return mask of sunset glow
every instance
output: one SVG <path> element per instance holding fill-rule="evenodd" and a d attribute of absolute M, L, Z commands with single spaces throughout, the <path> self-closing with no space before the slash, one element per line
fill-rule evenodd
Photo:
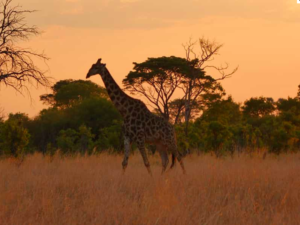
<path fill-rule="evenodd" d="M 34 9 L 39 10 L 28 17 L 28 23 L 37 26 L 44 31 L 42 35 L 33 38 L 26 42 L 18 43 L 24 47 L 29 47 L 38 52 L 45 52 L 50 59 L 46 66 L 43 62 L 37 62 L 40 67 L 49 71 L 47 75 L 53 77 L 57 81 L 63 79 L 84 79 L 88 69 L 97 59 L 101 57 L 120 86 L 122 86 L 122 80 L 133 67 L 132 63 L 145 61 L 148 57 L 171 56 L 186 57 L 182 44 L 187 42 L 191 38 L 196 39 L 203 36 L 224 45 L 219 56 L 211 63 L 218 66 L 227 62 L 233 68 L 239 65 L 239 70 L 230 78 L 222 82 L 227 94 L 231 95 L 236 102 L 244 102 L 247 98 L 259 96 L 271 97 L 275 100 L 281 97 L 295 96 L 300 83 L 299 78 L 300 65 L 299 61 L 300 43 L 300 5 L 294 0 L 263 1 L 255 0 L 236 1 L 232 0 L 222 1 L 170 0 L 32 0 L 20 0 L 13 3 L 19 3 L 25 9 Z M 0 105 L 6 113 L 15 112 L 26 112 L 32 117 L 37 115 L 44 106 L 39 100 L 39 96 L 50 91 L 43 88 L 37 90 L 31 89 L 32 103 L 29 97 L 20 95 L 16 91 L 1 84 L 0 99 Z M 91 79 L 102 86 L 104 84 L 99 76 Z M 212 71 L 206 71 L 216 78 L 220 75 Z"/>

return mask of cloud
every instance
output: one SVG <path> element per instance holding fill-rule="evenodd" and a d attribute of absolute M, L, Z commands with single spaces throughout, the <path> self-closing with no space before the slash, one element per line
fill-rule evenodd
<path fill-rule="evenodd" d="M 300 5 L 296 4 L 295 0 L 279 0 L 275 1 L 271 0 L 246 0 L 242 1 L 238 0 L 229 0 L 225 1 L 217 0 L 213 1 L 209 0 L 137 0 L 42 0 L 22 0 L 22 5 L 27 8 L 40 10 L 29 18 L 38 25 L 44 26 L 53 25 L 76 27 L 87 27 L 113 29 L 126 29 L 131 28 L 146 29 L 150 29 L 162 27 L 170 27 L 183 22 L 192 23 L 209 16 L 228 17 L 239 17 L 253 19 L 260 19 L 290 22 L 300 22 Z"/>

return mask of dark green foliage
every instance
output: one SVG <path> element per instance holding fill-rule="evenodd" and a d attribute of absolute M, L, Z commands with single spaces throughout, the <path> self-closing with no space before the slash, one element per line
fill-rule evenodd
<path fill-rule="evenodd" d="M 91 133 L 91 129 L 88 128 L 84 125 L 83 125 L 79 127 L 78 131 L 71 129 L 61 130 L 57 139 L 57 144 L 58 148 L 63 155 L 71 155 L 77 153 L 79 153 L 83 155 L 87 153 L 87 154 L 91 154 L 93 150 L 94 146 L 93 137 L 95 136 Z"/>
<path fill-rule="evenodd" d="M 31 140 L 33 146 L 38 151 L 46 153 L 51 149 L 60 148 L 62 153 L 72 153 L 77 152 L 90 154 L 93 150 L 94 144 L 98 139 L 100 134 L 100 130 L 113 125 L 115 120 L 121 122 L 121 117 L 119 113 L 108 98 L 105 89 L 89 81 L 80 81 L 65 80 L 59 82 L 53 86 L 53 94 L 49 95 L 44 95 L 41 97 L 46 101 L 51 100 L 52 107 L 41 111 L 39 115 L 30 122 L 30 133 L 33 134 Z M 69 144 L 73 142 L 73 147 Z M 45 96 L 49 99 L 45 100 Z"/>
<path fill-rule="evenodd" d="M 240 111 L 240 107 L 236 102 L 235 104 L 230 96 L 227 99 L 211 102 L 209 106 L 203 113 L 195 122 L 191 124 L 189 135 L 189 140 L 190 146 L 188 147 L 204 151 L 215 150 L 217 154 L 227 150 L 232 150 L 234 143 L 237 144 L 239 141 L 239 132 L 238 127 L 241 123 L 242 119 L 242 115 Z"/>
<path fill-rule="evenodd" d="M 246 116 L 253 117 L 262 117 L 268 115 L 269 115 L 274 112 L 275 108 L 273 99 L 272 98 L 268 98 L 260 97 L 258 98 L 251 98 L 250 100 L 246 100 L 243 107 L 242 107 L 244 115 Z"/>
<path fill-rule="evenodd" d="M 75 106 L 66 110 L 65 112 L 69 119 L 69 126 L 73 128 L 79 127 L 81 124 L 85 124 L 87 127 L 91 128 L 91 132 L 94 134 L 96 139 L 98 138 L 100 129 L 114 125 L 114 120 L 121 121 L 121 116 L 114 106 L 111 101 L 103 98 L 96 99 L 90 98 Z"/>
<path fill-rule="evenodd" d="M 91 128 L 86 127 L 85 125 L 81 125 L 79 128 L 78 133 L 77 147 L 80 153 L 82 154 L 86 153 L 91 154 L 93 150 L 94 146 L 94 142 L 93 141 L 94 136 L 91 131 Z"/>
<path fill-rule="evenodd" d="M 277 129 L 273 132 L 273 133 L 271 145 L 271 151 L 276 153 L 280 153 L 281 151 L 285 151 L 287 149 L 288 145 L 289 136 L 285 130 L 281 127 Z"/>
<path fill-rule="evenodd" d="M 296 98 L 290 98 L 290 97 L 287 99 L 279 99 L 276 104 L 277 106 L 277 108 L 281 114 L 286 114 L 291 116 L 299 116 L 300 114 L 300 99 Z"/>
<path fill-rule="evenodd" d="M 106 150 L 110 150 L 116 152 L 124 151 L 121 149 L 123 145 L 122 130 L 122 125 L 120 121 L 116 120 L 115 120 L 111 126 L 105 127 L 101 129 L 100 128 L 100 133 L 97 141 L 95 145 L 96 145 L 96 151 L 99 152 Z"/>
<path fill-rule="evenodd" d="M 72 154 L 76 153 L 76 142 L 78 139 L 78 132 L 72 129 L 68 129 L 66 130 L 61 130 L 58 135 L 57 142 L 58 149 L 64 154 Z"/>
<path fill-rule="evenodd" d="M 231 96 L 230 95 L 227 99 L 219 100 L 214 102 L 212 101 L 208 107 L 203 113 L 202 116 L 198 119 L 205 121 L 218 121 L 222 123 L 227 125 L 231 124 L 235 124 L 240 122 L 242 118 L 242 115 L 240 109 L 240 105 L 234 102 Z"/>
<path fill-rule="evenodd" d="M 84 135 L 83 133 L 88 136 L 92 135 L 93 142 L 99 138 L 100 130 L 113 125 L 115 120 L 117 121 L 121 121 L 121 117 L 117 110 L 114 107 L 111 102 L 106 99 L 102 98 L 95 99 L 91 98 L 85 100 L 81 103 L 74 106 L 66 109 L 50 108 L 41 112 L 39 116 L 35 118 L 32 122 L 32 133 L 34 133 L 33 141 L 38 150 L 40 150 L 45 153 L 49 143 L 53 146 L 57 146 L 57 138 L 60 134 L 60 131 L 65 130 L 71 129 Z M 82 124 L 86 126 L 85 130 L 83 129 Z M 90 131 L 90 135 L 86 134 Z M 91 150 L 89 147 L 89 151 Z"/>
<path fill-rule="evenodd" d="M 228 99 L 219 100 L 212 102 L 199 118 L 196 119 L 191 125 L 187 140 L 183 138 L 183 127 L 179 124 L 176 130 L 177 131 L 178 143 L 181 148 L 189 148 L 198 151 L 214 151 L 218 157 L 226 152 L 231 152 L 235 150 L 253 150 L 261 148 L 265 148 L 274 153 L 280 153 L 284 151 L 295 151 L 299 150 L 300 144 L 300 127 L 299 100 L 296 98 L 281 99 L 275 103 L 270 99 L 261 97 L 259 98 L 252 98 L 246 101 L 243 107 L 233 101 L 231 97 L 226 98 Z"/>
<path fill-rule="evenodd" d="M 39 116 L 37 116 L 34 120 L 33 118 L 32 125 L 30 131 L 32 135 L 32 142 L 35 147 L 37 151 L 41 151 L 42 153 L 46 153 L 48 147 L 50 146 L 55 148 L 57 147 L 56 140 L 60 131 L 69 128 L 70 120 L 70 119 L 66 114 L 64 110 L 60 110 L 57 108 L 50 108 L 41 111 Z"/>
<path fill-rule="evenodd" d="M 77 103 L 79 103 L 86 99 L 93 98 L 109 98 L 105 89 L 90 81 L 78 80 L 61 80 L 55 84 L 52 88 L 53 94 L 47 94 L 40 96 L 41 101 L 45 104 L 49 105 L 53 107 L 63 108 L 67 108 L 72 106 Z"/>
<path fill-rule="evenodd" d="M 27 116 L 24 114 L 18 113 L 16 114 L 10 114 L 8 119 L 3 123 L 0 124 L 0 155 L 12 155 L 15 157 L 21 157 L 28 153 L 29 153 L 29 149 L 26 147 L 28 147 L 30 135 L 28 131 L 25 127 L 25 123 L 29 120 Z"/>
<path fill-rule="evenodd" d="M 46 153 L 50 147 L 52 149 L 58 147 L 57 139 L 60 134 L 62 139 L 63 137 L 68 134 L 60 133 L 63 129 L 65 131 L 69 129 L 75 130 L 77 132 L 82 124 L 85 124 L 90 131 L 94 140 L 99 134 L 99 129 L 110 125 L 112 120 L 116 119 L 120 119 L 120 115 L 109 100 L 105 89 L 90 81 L 76 80 L 61 80 L 55 84 L 52 88 L 53 93 L 47 94 L 41 96 L 41 101 L 51 106 L 49 109 L 42 110 L 39 115 L 30 123 L 30 132 L 34 134 L 31 141 L 34 147 L 39 151 Z"/>
<path fill-rule="evenodd" d="M 209 150 L 214 150 L 217 156 L 219 156 L 225 152 L 226 151 L 231 150 L 231 138 L 232 134 L 229 130 L 228 127 L 217 121 L 213 121 L 208 124 L 206 132 L 206 148 Z"/>

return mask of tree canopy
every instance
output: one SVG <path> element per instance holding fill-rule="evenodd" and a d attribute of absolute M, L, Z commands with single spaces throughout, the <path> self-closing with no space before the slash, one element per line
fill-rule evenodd
<path fill-rule="evenodd" d="M 254 117 L 262 117 L 268 115 L 269 115 L 274 112 L 275 108 L 273 99 L 271 98 L 260 97 L 258 98 L 250 98 L 250 99 L 245 101 L 244 104 L 243 109 L 243 113 L 246 115 Z"/>
<path fill-rule="evenodd" d="M 193 66 L 196 62 L 189 62 L 185 59 L 179 57 L 171 56 L 169 57 L 148 58 L 145 62 L 139 63 L 134 63 L 134 67 L 132 71 L 127 75 L 123 81 L 125 88 L 134 94 L 140 94 L 147 98 L 152 105 L 157 109 L 164 118 L 169 119 L 169 103 L 174 93 L 178 89 L 182 89 L 184 84 L 188 81 L 186 81 L 192 74 L 196 77 L 205 77 L 203 70 L 196 70 Z"/>
<path fill-rule="evenodd" d="M 40 100 L 45 104 L 49 105 L 53 107 L 63 108 L 67 108 L 72 106 L 86 99 L 91 98 L 108 98 L 107 94 L 106 89 L 90 81 L 78 80 L 74 80 L 68 79 L 70 80 L 63 80 L 59 81 L 51 87 L 53 93 L 49 94 L 45 94 L 40 96 Z"/>
<path fill-rule="evenodd" d="M 91 147 L 90 138 L 93 142 L 95 144 L 101 135 L 101 130 L 108 127 L 115 126 L 115 124 L 121 125 L 121 116 L 109 99 L 105 89 L 90 81 L 76 80 L 62 80 L 53 85 L 52 89 L 52 93 L 43 95 L 41 97 L 41 101 L 50 106 L 50 108 L 42 110 L 38 116 L 32 121 L 29 128 L 33 134 L 32 141 L 42 152 L 46 152 L 49 147 L 53 148 L 62 147 L 62 151 L 66 153 L 72 151 L 79 146 L 78 141 L 83 147 L 83 139 L 86 140 L 86 150 L 91 152 Z M 75 145 L 70 147 L 68 144 L 70 140 L 77 141 Z M 84 139 L 81 133 L 85 133 L 86 137 Z"/>

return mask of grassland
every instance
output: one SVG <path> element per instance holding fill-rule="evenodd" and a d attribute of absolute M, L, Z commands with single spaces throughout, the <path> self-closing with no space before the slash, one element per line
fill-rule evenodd
<path fill-rule="evenodd" d="M 40 155 L 29 156 L 18 168 L 12 160 L 0 160 L 0 225 L 13 225 L 30 224 L 34 225 L 53 224 L 110 224 L 146 225 L 185 224 L 236 224 L 240 225 L 253 224 L 300 224 L 300 154 L 273 156 L 269 156 L 264 160 L 259 156 L 245 156 L 221 159 L 217 159 L 209 155 L 197 156 L 189 156 L 185 158 L 187 175 L 182 174 L 179 165 L 173 170 L 161 176 L 160 159 L 156 156 L 150 158 L 154 176 L 150 177 L 143 165 L 140 155 L 136 154 L 130 158 L 129 165 L 125 175 L 122 175 L 121 165 L 122 157 L 103 154 L 98 156 L 71 158 L 54 157 L 53 161 Z"/>

